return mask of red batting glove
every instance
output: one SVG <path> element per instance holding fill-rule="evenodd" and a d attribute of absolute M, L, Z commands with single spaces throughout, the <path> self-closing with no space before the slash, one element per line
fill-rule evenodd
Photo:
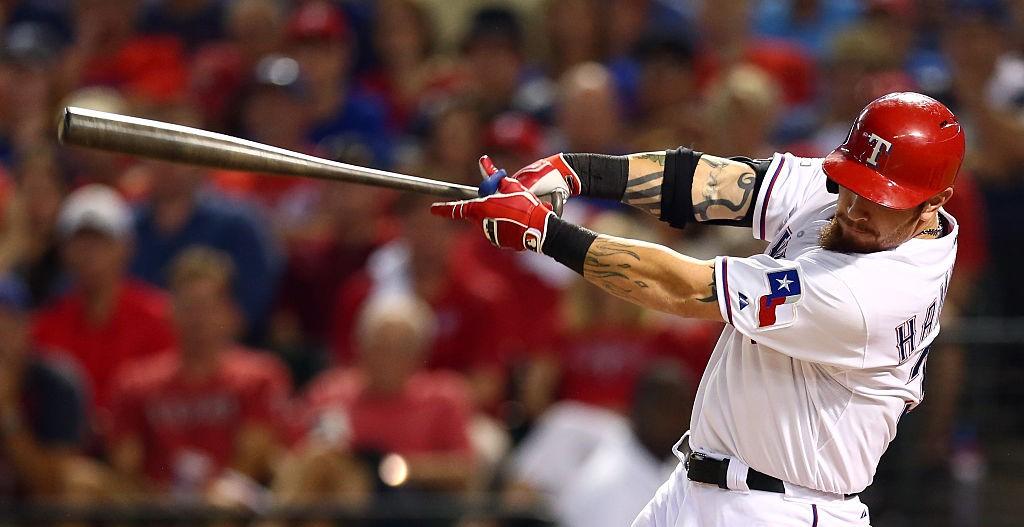
<path fill-rule="evenodd" d="M 493 245 L 518 251 L 529 250 L 540 252 L 546 235 L 548 215 L 554 215 L 550 208 L 529 191 L 518 181 L 506 178 L 499 182 L 497 193 L 482 198 L 433 204 L 430 211 L 434 215 L 477 222 L 482 225 L 484 235 Z"/>
<path fill-rule="evenodd" d="M 567 163 L 562 154 L 556 154 L 537 161 L 523 168 L 511 177 L 521 182 L 526 189 L 538 196 L 547 195 L 559 190 L 565 192 L 567 197 L 580 195 L 581 191 L 580 178 Z"/>

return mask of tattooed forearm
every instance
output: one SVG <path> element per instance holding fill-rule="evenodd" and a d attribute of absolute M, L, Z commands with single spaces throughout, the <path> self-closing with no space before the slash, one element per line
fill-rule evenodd
<path fill-rule="evenodd" d="M 719 220 L 738 220 L 745 217 L 751 204 L 751 200 L 756 183 L 756 176 L 749 166 L 745 164 L 705 155 L 699 161 L 693 184 L 693 215 L 698 221 Z"/>
<path fill-rule="evenodd" d="M 625 193 L 622 202 L 654 215 L 660 215 L 661 197 L 665 163 L 665 152 L 650 152 L 630 156 L 630 163 L 629 174 Z"/>
<path fill-rule="evenodd" d="M 710 267 L 712 271 L 711 277 L 711 281 L 708 287 L 710 290 L 708 295 L 697 299 L 697 301 L 705 303 L 714 302 L 718 301 L 717 286 L 717 276 L 714 271 L 714 264 L 708 267 Z"/>
<path fill-rule="evenodd" d="M 649 152 L 645 153 L 638 154 L 634 156 L 636 159 L 640 159 L 650 161 L 657 164 L 662 167 L 666 166 L 665 165 L 666 154 L 663 152 Z"/>
<path fill-rule="evenodd" d="M 627 296 L 636 289 L 648 288 L 647 284 L 643 281 L 631 276 L 632 263 L 641 261 L 638 251 L 630 244 L 603 238 L 598 238 L 591 247 L 584 262 L 584 276 L 617 296 Z"/>
<path fill-rule="evenodd" d="M 617 297 L 647 308 L 680 315 L 715 320 L 721 320 L 715 295 L 716 288 L 713 262 L 697 260 L 678 253 L 664 246 L 642 241 L 599 235 L 589 247 L 583 266 L 583 276 L 589 282 Z"/>

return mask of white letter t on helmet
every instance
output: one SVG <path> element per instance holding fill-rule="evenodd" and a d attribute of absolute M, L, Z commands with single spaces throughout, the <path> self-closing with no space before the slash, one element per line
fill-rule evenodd
<path fill-rule="evenodd" d="M 877 158 L 881 150 L 884 149 L 887 154 L 891 149 L 892 143 L 883 139 L 875 133 L 869 133 L 868 140 L 869 144 L 873 144 L 874 146 L 871 156 L 865 161 L 875 167 L 878 167 Z"/>

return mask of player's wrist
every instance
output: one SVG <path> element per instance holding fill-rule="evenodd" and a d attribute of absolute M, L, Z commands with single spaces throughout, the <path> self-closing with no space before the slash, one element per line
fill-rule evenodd
<path fill-rule="evenodd" d="M 579 180 L 579 195 L 601 199 L 621 201 L 624 195 L 628 179 L 629 162 L 627 157 L 585 153 L 565 153 L 557 155 Z"/>
<path fill-rule="evenodd" d="M 545 234 L 541 247 L 541 252 L 551 257 L 579 274 L 583 276 L 583 265 L 590 247 L 596 239 L 598 234 L 590 230 L 568 222 L 550 213 L 546 218 Z"/>

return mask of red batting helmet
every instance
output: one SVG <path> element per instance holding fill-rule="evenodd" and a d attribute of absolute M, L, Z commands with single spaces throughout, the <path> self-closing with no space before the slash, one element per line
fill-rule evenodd
<path fill-rule="evenodd" d="M 928 96 L 910 92 L 887 94 L 868 104 L 859 115 L 846 141 L 825 158 L 822 168 L 831 180 L 876 203 L 894 209 L 907 209 L 915 207 L 953 184 L 964 156 L 965 146 L 964 133 L 956 117 L 943 104 Z"/>

